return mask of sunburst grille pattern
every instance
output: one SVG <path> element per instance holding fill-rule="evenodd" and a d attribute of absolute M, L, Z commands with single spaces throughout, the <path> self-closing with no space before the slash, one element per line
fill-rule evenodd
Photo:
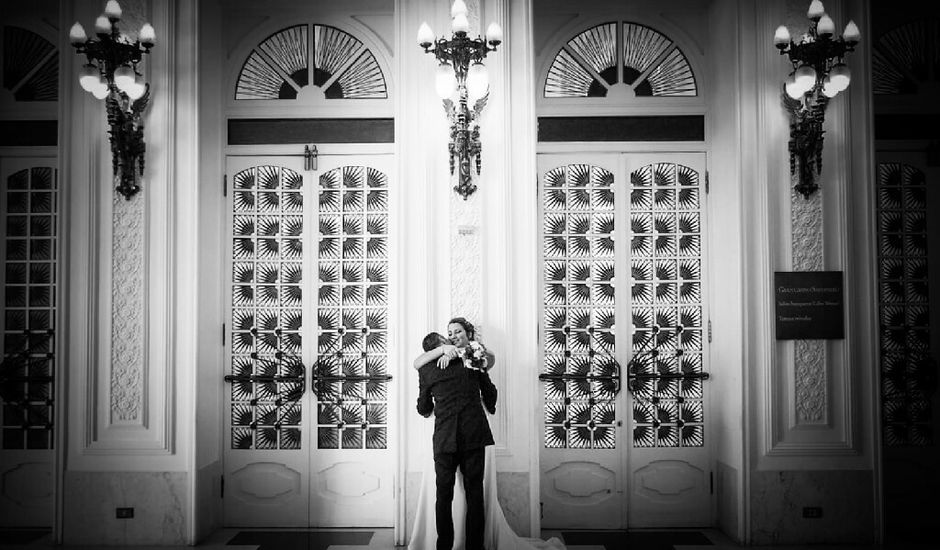
<path fill-rule="evenodd" d="M 50 167 L 35 167 L 15 172 L 6 179 L 4 215 L 6 222 L 5 252 L 3 359 L 0 369 L 4 379 L 0 388 L 0 425 L 2 429 L 2 449 L 53 449 L 54 370 L 55 366 L 56 281 L 57 173 Z"/>
<path fill-rule="evenodd" d="M 302 24 L 283 29 L 264 40 L 249 54 L 238 77 L 235 94 L 236 100 L 279 99 L 295 99 L 305 86 L 319 87 L 326 99 L 384 99 L 388 98 L 386 82 L 374 54 L 362 42 L 346 32 L 330 26 Z"/>
<path fill-rule="evenodd" d="M 318 343 L 316 371 L 319 377 L 348 377 L 341 381 L 317 380 L 317 435 L 319 448 L 385 449 L 387 445 L 387 381 L 381 378 L 387 375 L 388 309 L 388 179 L 386 174 L 372 168 L 361 166 L 345 166 L 323 173 L 319 179 Z"/>
<path fill-rule="evenodd" d="M 929 354 L 930 346 L 927 244 L 926 180 L 924 172 L 903 163 L 883 163 L 878 166 L 878 192 L 877 210 L 879 261 L 879 310 L 882 408 L 885 443 L 890 446 L 933 446 L 930 378 L 935 372 L 936 366 Z"/>
<path fill-rule="evenodd" d="M 874 93 L 880 95 L 903 94 L 917 94 L 923 85 L 932 81 L 936 83 L 940 70 L 940 22 L 934 18 L 907 23 L 886 33 L 877 40 L 872 49 L 872 87 Z"/>
<path fill-rule="evenodd" d="M 301 398 L 304 392 L 304 367 L 300 358 L 302 314 L 301 288 L 302 278 L 303 180 L 300 174 L 284 167 L 265 165 L 250 168 L 235 174 L 233 181 L 232 252 L 232 345 L 231 374 L 236 377 L 231 386 L 231 444 L 233 449 L 299 449 L 301 445 Z"/>
<path fill-rule="evenodd" d="M 30 31 L 16 26 L 3 26 L 3 87 L 12 93 L 15 101 L 56 101 L 58 94 L 58 52 L 53 43 Z"/>
<path fill-rule="evenodd" d="M 586 164 L 570 164 L 558 167 L 546 173 L 542 182 L 543 230 L 543 359 L 542 372 L 548 375 L 574 375 L 572 379 L 550 379 L 544 383 L 544 445 L 548 448 L 615 448 L 615 408 L 612 400 L 616 395 L 616 388 L 610 379 L 592 379 L 588 376 L 611 377 L 617 370 L 612 358 L 615 350 L 614 327 L 614 177 L 608 170 Z"/>
<path fill-rule="evenodd" d="M 694 75 L 686 57 L 672 41 L 661 33 L 645 26 L 627 22 L 623 23 L 607 22 L 582 32 L 567 42 L 558 53 L 550 66 L 543 92 L 545 98 L 567 98 L 606 97 L 613 86 L 628 86 L 634 96 L 672 97 L 679 96 L 696 96 L 698 92 Z M 618 25 L 622 25 L 622 33 L 618 36 Z"/>
<path fill-rule="evenodd" d="M 658 163 L 645 166 L 631 174 L 630 199 L 631 248 L 630 255 L 631 312 L 633 329 L 632 352 L 638 359 L 631 364 L 631 374 L 694 374 L 703 372 L 702 246 L 699 173 L 690 168 L 676 163 Z M 635 447 L 699 447 L 704 445 L 703 387 L 701 379 L 635 379 L 633 441 Z"/>

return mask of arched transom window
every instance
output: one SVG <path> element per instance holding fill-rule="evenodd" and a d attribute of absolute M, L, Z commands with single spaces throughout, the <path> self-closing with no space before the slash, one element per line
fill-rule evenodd
<path fill-rule="evenodd" d="M 927 83 L 935 85 L 940 77 L 940 20 L 923 20 L 906 24 L 887 32 L 876 41 L 872 50 L 872 81 L 873 93 L 877 95 L 917 95 Z"/>
<path fill-rule="evenodd" d="M 54 44 L 35 33 L 26 29 L 14 26 L 4 26 L 2 30 L 3 42 L 3 87 L 16 102 L 56 101 L 58 94 L 58 51 Z"/>
<path fill-rule="evenodd" d="M 698 89 L 692 69 L 686 57 L 674 42 L 658 31 L 636 23 L 615 21 L 600 24 L 584 31 L 565 43 L 554 57 L 545 81 L 543 94 L 545 98 L 582 98 L 599 97 L 616 98 L 698 96 Z"/>
<path fill-rule="evenodd" d="M 257 45 L 248 56 L 237 78 L 235 100 L 278 100 L 303 99 L 307 95 L 328 99 L 386 99 L 388 95 L 386 79 L 373 53 L 357 38 L 332 26 L 313 24 L 299 24 L 276 32 Z"/>

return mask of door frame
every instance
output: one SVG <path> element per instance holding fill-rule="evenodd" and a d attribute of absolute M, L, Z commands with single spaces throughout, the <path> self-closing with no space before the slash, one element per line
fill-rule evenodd
<path fill-rule="evenodd" d="M 229 180 L 232 174 L 225 174 L 229 157 L 275 156 L 280 157 L 303 157 L 305 145 L 315 145 L 319 156 L 337 156 L 386 155 L 391 158 L 389 203 L 388 208 L 388 248 L 389 278 L 396 278 L 401 270 L 403 206 L 397 143 L 365 143 L 361 144 L 309 142 L 290 144 L 228 145 L 221 148 L 220 168 Z M 408 373 L 405 368 L 410 362 L 401 343 L 400 330 L 391 328 L 404 326 L 405 320 L 401 281 L 389 283 L 388 312 L 388 373 L 395 378 L 391 382 L 399 393 L 394 401 L 390 400 L 387 412 L 387 438 L 389 450 L 392 456 L 393 487 L 392 524 L 395 533 L 404 529 L 403 519 L 406 514 L 406 504 L 402 491 L 407 479 L 406 464 L 402 457 L 405 442 L 404 415 L 405 388 L 404 384 Z M 219 226 L 219 246 L 225 250 L 230 214 L 226 209 L 228 197 L 220 197 Z M 219 460 L 223 461 L 227 440 L 225 436 L 225 411 L 220 407 L 217 423 L 221 439 L 220 455 Z M 219 362 L 220 370 L 215 376 L 217 391 L 224 393 L 227 389 L 223 377 L 226 370 L 226 363 Z M 225 313 L 228 309 L 223 296 L 219 314 L 225 323 Z M 221 265 L 216 275 L 222 280 L 227 276 Z M 392 370 L 392 365 L 400 365 L 398 370 Z"/>
<path fill-rule="evenodd" d="M 536 150 L 536 159 L 544 155 L 597 154 L 622 155 L 643 154 L 700 154 L 704 156 L 704 180 L 701 185 L 703 203 L 701 210 L 703 218 L 701 225 L 702 268 L 703 318 L 703 346 L 709 346 L 708 324 L 710 317 L 712 264 L 709 258 L 711 251 L 709 238 L 713 207 L 707 197 L 708 176 L 712 153 L 707 142 L 666 141 L 653 142 L 598 141 L 594 142 L 538 142 Z M 629 529 L 629 496 L 627 489 L 632 485 L 625 472 L 621 479 L 624 492 L 623 498 L 622 523 L 625 529 Z M 717 450 L 714 437 L 706 437 L 707 464 L 712 476 L 717 468 Z M 621 415 L 625 424 L 617 429 L 622 442 L 632 432 L 626 422 L 632 422 L 631 410 L 625 410 Z M 709 524 L 714 527 L 717 517 L 717 493 L 712 489 L 710 496 Z M 538 419 L 536 427 L 536 451 L 540 456 L 543 446 L 542 435 L 543 421 Z M 715 410 L 711 404 L 710 386 L 707 382 L 703 384 L 704 401 L 709 410 Z M 710 350 L 706 347 L 703 354 L 705 365 L 704 372 L 711 372 Z M 632 398 L 618 395 L 617 402 L 625 407 L 633 403 Z M 629 457 L 625 449 L 620 453 L 625 468 L 629 463 Z M 626 391 L 626 374 L 621 371 L 622 391 Z M 543 398 L 540 388 L 539 409 L 543 408 Z M 542 339 L 542 321 L 540 317 L 539 343 Z M 542 224 L 541 216 L 537 216 L 537 223 Z M 540 345 L 539 358 L 544 353 Z M 543 470 L 539 465 L 539 478 Z M 539 269 L 538 277 L 543 276 Z M 536 181 L 537 187 L 542 182 Z"/>

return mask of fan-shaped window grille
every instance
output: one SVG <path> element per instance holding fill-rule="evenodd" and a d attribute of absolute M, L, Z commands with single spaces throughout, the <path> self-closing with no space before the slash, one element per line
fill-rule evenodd
<path fill-rule="evenodd" d="M 544 98 L 564 98 L 609 97 L 612 92 L 642 97 L 696 96 L 698 92 L 693 72 L 685 56 L 674 42 L 654 29 L 631 22 L 608 22 L 586 30 L 567 42 L 557 54 L 549 69 L 544 88 Z"/>
<path fill-rule="evenodd" d="M 931 394 L 933 390 L 929 381 L 936 368 L 930 349 L 927 243 L 927 186 L 924 172 L 903 163 L 883 163 L 878 166 L 877 214 L 879 261 L 879 305 L 883 424 L 885 442 L 892 447 L 933 445 Z"/>
<path fill-rule="evenodd" d="M 312 86 L 317 88 L 326 99 L 384 99 L 388 97 L 385 78 L 373 53 L 359 40 L 347 33 L 330 26 L 301 24 L 284 29 L 270 36 L 253 49 L 244 64 L 237 80 L 235 100 L 259 100 L 296 99 Z"/>
<path fill-rule="evenodd" d="M 937 82 L 940 77 L 940 20 L 924 20 L 907 24 L 890 31 L 881 36 L 874 45 L 872 53 L 872 65 L 873 93 L 882 95 L 899 94 L 917 94 L 922 85 L 928 82 Z"/>
<path fill-rule="evenodd" d="M 58 97 L 58 51 L 52 43 L 31 31 L 16 26 L 4 26 L 3 31 L 3 87 L 10 92 L 16 101 L 56 101 Z"/>

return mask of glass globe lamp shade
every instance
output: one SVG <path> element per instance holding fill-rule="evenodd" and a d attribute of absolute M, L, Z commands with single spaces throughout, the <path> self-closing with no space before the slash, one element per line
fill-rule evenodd
<path fill-rule="evenodd" d="M 122 15 L 122 10 L 117 0 L 109 0 L 106 5 L 105 10 L 105 16 L 114 21 L 120 20 Z"/>
<path fill-rule="evenodd" d="M 487 28 L 486 35 L 487 42 L 495 46 L 501 43 L 503 39 L 503 33 L 500 25 L 495 22 L 491 22 Z"/>
<path fill-rule="evenodd" d="M 469 30 L 470 26 L 469 21 L 466 15 L 461 13 L 453 17 L 452 22 L 452 31 L 456 34 L 466 34 Z"/>
<path fill-rule="evenodd" d="M 435 80 L 435 88 L 439 97 L 442 99 L 450 98 L 456 90 L 456 78 L 452 66 L 446 63 L 441 63 L 437 68 Z"/>
<path fill-rule="evenodd" d="M 127 92 L 130 87 L 134 85 L 135 79 L 135 73 L 131 67 L 125 65 L 116 69 L 114 73 L 114 84 L 122 91 Z"/>
<path fill-rule="evenodd" d="M 849 68 L 843 63 L 835 64 L 830 71 L 828 77 L 835 88 L 839 91 L 845 90 L 850 84 L 851 77 Z"/>
<path fill-rule="evenodd" d="M 109 94 L 109 88 L 106 81 L 102 78 L 98 85 L 95 88 L 91 90 L 92 95 L 97 99 L 101 100 L 106 98 Z"/>
<path fill-rule="evenodd" d="M 417 35 L 417 41 L 420 47 L 426 48 L 430 46 L 434 41 L 435 37 L 431 28 L 426 22 L 422 22 L 419 28 Z"/>
<path fill-rule="evenodd" d="M 488 76 L 486 68 L 481 62 L 477 61 L 470 66 L 467 73 L 466 84 L 468 94 L 471 99 L 477 99 L 483 96 L 486 92 L 488 88 Z"/>
<path fill-rule="evenodd" d="M 133 83 L 129 87 L 125 92 L 128 96 L 131 101 L 135 101 L 141 98 L 144 94 L 146 90 L 146 87 L 142 78 L 137 77 Z"/>
<path fill-rule="evenodd" d="M 142 45 L 146 48 L 150 48 L 154 46 L 156 38 L 155 33 L 154 27 L 149 23 L 145 23 L 141 28 L 139 33 L 138 38 Z"/>
<path fill-rule="evenodd" d="M 817 24 L 817 32 L 820 37 L 830 37 L 834 34 L 835 30 L 835 25 L 832 19 L 827 14 L 823 14 L 819 20 Z"/>
<path fill-rule="evenodd" d="M 787 47 L 790 41 L 791 36 L 786 26 L 780 25 L 775 32 L 774 39 L 774 43 L 777 48 L 782 49 Z"/>
<path fill-rule="evenodd" d="M 459 15 L 466 15 L 468 10 L 468 9 L 464 0 L 455 0 L 451 8 L 451 16 L 455 17 Z"/>
<path fill-rule="evenodd" d="M 858 26 L 851 19 L 847 24 L 843 32 L 843 38 L 846 43 L 853 46 L 859 42 L 860 38 L 860 32 Z"/>
<path fill-rule="evenodd" d="M 803 97 L 804 91 L 798 87 L 795 79 L 794 75 L 791 74 L 787 79 L 785 83 L 785 90 L 788 96 L 795 100 L 798 100 Z"/>
<path fill-rule="evenodd" d="M 795 81 L 800 90 L 804 92 L 809 91 L 815 85 L 816 79 L 816 72 L 814 68 L 808 65 L 801 65 L 795 72 Z"/>
<path fill-rule="evenodd" d="M 69 37 L 70 35 L 70 44 L 77 47 L 82 45 L 86 42 L 87 38 L 86 32 L 83 27 L 80 23 L 77 22 L 73 24 L 70 30 Z"/>
<path fill-rule="evenodd" d="M 812 0 L 808 9 L 807 13 L 807 17 L 812 20 L 817 20 L 822 17 L 825 13 L 824 6 L 820 0 Z"/>
<path fill-rule="evenodd" d="M 835 97 L 840 91 L 833 84 L 831 80 L 830 76 L 826 76 L 826 77 L 823 81 L 822 92 L 826 97 L 831 98 Z"/>
<path fill-rule="evenodd" d="M 89 63 L 82 66 L 79 78 L 80 85 L 86 92 L 92 92 L 99 86 L 100 74 L 98 67 Z"/>

